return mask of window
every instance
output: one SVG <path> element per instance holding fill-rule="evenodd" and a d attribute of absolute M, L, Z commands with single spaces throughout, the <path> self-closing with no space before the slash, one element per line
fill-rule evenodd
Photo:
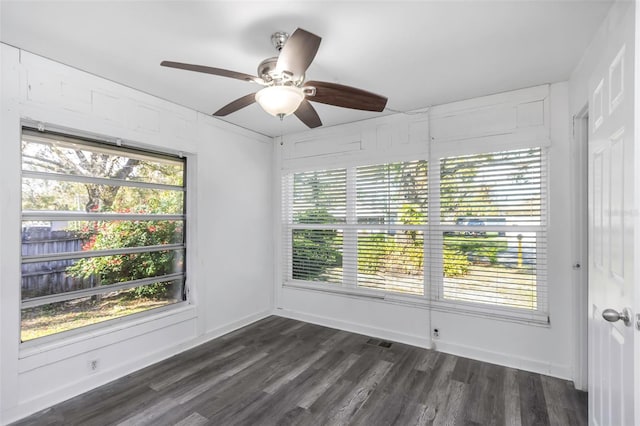
<path fill-rule="evenodd" d="M 293 179 L 293 196 L 291 210 L 291 223 L 290 236 L 292 240 L 291 249 L 291 277 L 296 280 L 321 281 L 332 283 L 342 283 L 343 279 L 342 259 L 343 255 L 342 243 L 344 226 L 346 222 L 346 169 L 337 169 L 294 174 Z"/>
<path fill-rule="evenodd" d="M 288 208 L 284 208 L 286 226 L 284 247 L 288 250 L 285 280 L 318 281 L 350 287 L 424 295 L 424 232 L 427 215 L 427 161 L 411 161 L 338 169 L 294 173 L 285 177 L 283 192 Z"/>
<path fill-rule="evenodd" d="M 435 157 L 430 171 L 426 160 L 419 160 L 287 173 L 283 174 L 283 212 L 284 282 L 295 284 L 316 282 L 355 290 L 380 291 L 386 294 L 432 300 L 434 307 L 491 311 L 499 315 L 532 318 L 546 322 L 546 155 L 542 148 L 524 149 L 466 155 Z"/>
<path fill-rule="evenodd" d="M 186 159 L 57 134 L 40 132 L 24 127 L 22 137 L 22 233 L 21 340 L 25 341 L 185 301 L 185 183 Z"/>
<path fill-rule="evenodd" d="M 357 286 L 366 288 L 420 295 L 424 295 L 424 233 L 427 217 L 427 161 L 412 161 L 360 167 L 355 167 L 355 185 L 357 237 Z"/>
<path fill-rule="evenodd" d="M 434 298 L 445 301 L 455 301 L 515 309 L 531 313 L 540 313 L 542 321 L 546 319 L 546 178 L 544 155 L 541 148 L 515 150 L 440 158 L 439 162 L 440 192 L 438 203 L 440 227 L 432 239 L 440 244 L 436 253 L 442 253 L 442 272 L 432 275 Z"/>

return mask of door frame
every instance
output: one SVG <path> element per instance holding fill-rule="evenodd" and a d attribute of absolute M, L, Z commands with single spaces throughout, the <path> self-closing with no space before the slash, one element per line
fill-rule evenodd
<path fill-rule="evenodd" d="M 575 389 L 587 391 L 588 387 L 588 247 L 589 240 L 588 235 L 588 123 L 589 112 L 588 104 L 585 104 L 576 115 L 572 116 L 572 147 L 571 151 L 572 205 L 572 270 L 573 306 L 574 328 L 573 356 L 574 364 L 573 378 Z"/>
<path fill-rule="evenodd" d="M 640 136 L 640 18 L 640 5 L 636 2 L 634 5 L 635 12 L 634 17 L 634 73 L 633 80 L 634 89 L 631 93 L 634 105 L 634 121 L 633 125 L 634 137 L 636 140 L 634 152 L 634 167 L 636 171 L 635 178 L 635 203 L 634 208 L 637 209 L 640 202 L 640 145 L 637 140 Z M 634 304 L 632 308 L 633 313 L 632 322 L 636 333 L 640 332 L 640 219 L 636 214 L 635 221 L 634 235 L 635 259 L 635 269 Z M 634 407 L 634 419 L 636 423 L 640 423 L 640 337 L 636 334 L 634 341 L 634 399 L 633 403 Z"/>

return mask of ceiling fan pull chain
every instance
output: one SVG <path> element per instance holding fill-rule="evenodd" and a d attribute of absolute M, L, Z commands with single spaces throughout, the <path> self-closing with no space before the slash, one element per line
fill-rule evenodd
<path fill-rule="evenodd" d="M 284 144 L 283 137 L 283 128 L 284 126 L 282 117 L 281 116 L 280 133 L 281 133 L 280 138 L 280 146 L 283 146 Z"/>

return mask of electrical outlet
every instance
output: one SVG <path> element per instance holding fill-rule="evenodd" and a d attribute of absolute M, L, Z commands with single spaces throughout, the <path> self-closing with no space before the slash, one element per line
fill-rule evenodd
<path fill-rule="evenodd" d="M 99 366 L 98 358 L 93 360 L 89 360 L 87 364 L 88 370 L 91 372 L 95 372 L 98 370 Z"/>
<path fill-rule="evenodd" d="M 440 334 L 438 333 L 440 333 L 438 328 L 434 328 L 432 334 L 433 338 L 439 338 Z"/>

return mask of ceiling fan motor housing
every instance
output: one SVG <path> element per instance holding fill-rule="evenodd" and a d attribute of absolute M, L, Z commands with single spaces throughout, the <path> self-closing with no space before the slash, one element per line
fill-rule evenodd
<path fill-rule="evenodd" d="M 266 83 L 269 85 L 291 85 L 300 86 L 304 81 L 305 76 L 304 74 L 295 79 L 293 73 L 283 72 L 276 72 L 276 68 L 278 57 L 272 57 L 264 60 L 259 64 L 257 71 L 258 76 Z"/>
<path fill-rule="evenodd" d="M 272 57 L 264 60 L 259 64 L 257 72 L 258 76 L 268 85 L 289 85 L 300 86 L 304 81 L 304 74 L 294 79 L 294 74 L 287 71 L 276 72 L 278 57 Z M 271 41 L 275 49 L 280 53 L 289 38 L 289 34 L 285 32 L 279 31 L 271 34 Z"/>
<path fill-rule="evenodd" d="M 273 74 L 275 70 L 278 58 L 279 57 L 273 57 L 263 60 L 259 65 L 257 71 L 258 76 L 268 83 L 273 81 Z"/>

